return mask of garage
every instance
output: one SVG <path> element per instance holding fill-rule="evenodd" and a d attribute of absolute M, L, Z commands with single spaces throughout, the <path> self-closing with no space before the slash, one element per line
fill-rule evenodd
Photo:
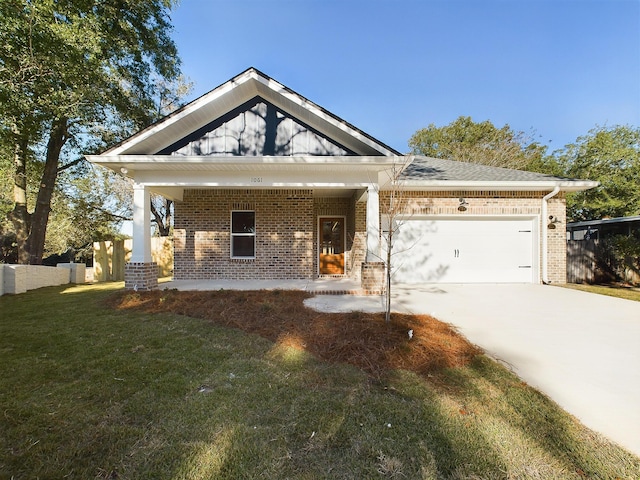
<path fill-rule="evenodd" d="M 536 223 L 533 217 L 484 217 L 480 216 L 452 219 L 411 217 L 397 222 L 393 248 L 392 269 L 394 282 L 415 284 L 420 283 L 532 283 L 538 281 L 536 258 Z"/>

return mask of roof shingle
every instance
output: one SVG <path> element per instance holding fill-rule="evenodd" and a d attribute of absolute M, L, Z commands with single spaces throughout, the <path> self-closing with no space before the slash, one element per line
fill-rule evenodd
<path fill-rule="evenodd" d="M 472 163 L 421 156 L 415 156 L 414 160 L 403 172 L 400 179 L 410 181 L 501 181 L 505 182 L 548 181 L 564 181 L 568 179 L 540 173 L 496 167 Z"/>

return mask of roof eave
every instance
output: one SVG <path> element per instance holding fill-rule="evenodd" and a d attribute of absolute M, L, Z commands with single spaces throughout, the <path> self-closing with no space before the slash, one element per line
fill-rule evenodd
<path fill-rule="evenodd" d="M 360 172 L 373 182 L 378 182 L 380 173 L 388 170 L 401 163 L 405 157 L 376 156 L 289 156 L 285 157 L 273 156 L 208 156 L 134 155 L 88 155 L 84 157 L 91 162 L 131 178 L 135 178 L 137 174 L 143 172 L 156 173 L 198 171 L 204 176 L 215 175 L 221 172 L 245 171 L 249 170 L 266 173 L 287 172 L 306 172 L 310 175 L 319 174 L 325 172 Z"/>
<path fill-rule="evenodd" d="M 567 227 L 574 227 L 593 226 L 615 224 L 623 224 L 633 222 L 640 222 L 640 215 L 636 216 L 621 217 L 600 219 L 583 221 L 575 222 L 571 222 L 567 223 Z"/>
<path fill-rule="evenodd" d="M 399 187 L 404 190 L 423 191 L 507 191 L 550 191 L 559 186 L 561 191 L 570 192 L 582 191 L 597 187 L 599 183 L 594 181 L 576 180 L 565 180 L 553 181 L 549 180 L 541 181 L 468 181 L 446 180 L 435 180 L 431 181 L 423 180 L 407 181 L 399 182 Z M 389 190 L 394 187 L 386 185 L 385 189 Z"/>
<path fill-rule="evenodd" d="M 307 155 L 279 156 L 188 156 L 166 155 L 109 155 L 105 154 L 98 155 L 85 155 L 86 159 L 93 163 L 107 166 L 127 164 L 134 165 L 154 165 L 205 164 L 249 164 L 262 165 L 285 164 L 373 164 L 387 167 L 402 164 L 405 157 L 401 156 L 379 156 L 375 155 L 365 156 L 329 156 Z"/>

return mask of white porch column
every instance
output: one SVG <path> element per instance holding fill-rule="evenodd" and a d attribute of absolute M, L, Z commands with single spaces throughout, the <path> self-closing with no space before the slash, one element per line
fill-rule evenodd
<path fill-rule="evenodd" d="M 148 189 L 145 185 L 134 183 L 133 210 L 133 245 L 132 250 L 131 263 L 149 263 L 152 261 L 151 252 L 150 205 L 150 194 Z"/>
<path fill-rule="evenodd" d="M 367 244 L 367 249 L 366 262 L 378 262 L 382 261 L 380 247 L 380 216 L 379 193 L 379 186 L 376 184 L 372 184 L 368 186 L 368 190 L 366 212 Z"/>

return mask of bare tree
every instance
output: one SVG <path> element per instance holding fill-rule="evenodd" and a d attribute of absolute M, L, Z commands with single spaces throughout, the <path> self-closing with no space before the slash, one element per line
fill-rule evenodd
<path fill-rule="evenodd" d="M 381 189 L 383 194 L 381 196 L 381 213 L 383 226 L 380 233 L 385 247 L 381 259 L 385 267 L 385 322 L 391 322 L 391 302 L 394 265 L 394 256 L 405 251 L 399 252 L 394 251 L 394 241 L 403 223 L 411 213 L 408 209 L 407 193 L 402 184 L 402 174 L 406 168 L 413 160 L 413 156 L 405 156 L 398 159 L 387 173 L 388 179 Z"/>

